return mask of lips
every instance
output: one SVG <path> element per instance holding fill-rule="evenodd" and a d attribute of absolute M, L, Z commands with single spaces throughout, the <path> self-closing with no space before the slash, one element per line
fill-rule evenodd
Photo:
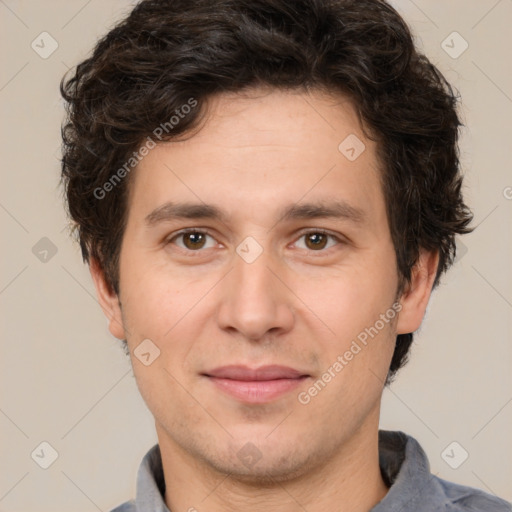
<path fill-rule="evenodd" d="M 297 388 L 310 375 L 289 367 L 273 365 L 253 369 L 243 366 L 232 365 L 214 369 L 203 374 L 217 389 L 241 402 L 255 404 L 261 404 L 273 401 Z"/>
<path fill-rule="evenodd" d="M 264 381 L 282 379 L 296 379 L 306 375 L 297 370 L 289 367 L 274 365 L 265 366 L 255 369 L 251 369 L 244 366 L 226 366 L 215 369 L 206 373 L 207 376 L 219 378 L 243 381 Z"/>

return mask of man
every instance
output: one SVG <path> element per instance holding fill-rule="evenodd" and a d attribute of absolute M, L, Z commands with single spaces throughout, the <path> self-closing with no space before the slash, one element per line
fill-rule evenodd
<path fill-rule="evenodd" d="M 414 47 L 409 30 L 394 9 L 381 0 L 145 0 L 99 42 L 94 52 L 61 87 L 70 108 L 64 131 L 63 180 L 70 212 L 112 334 L 125 342 L 141 394 L 154 418 L 159 443 L 148 452 L 139 471 L 136 498 L 115 511 L 352 511 L 510 511 L 509 503 L 481 491 L 447 482 L 431 475 L 425 453 L 414 439 L 400 432 L 378 432 L 380 403 L 384 387 L 405 362 L 413 332 L 419 328 L 433 287 L 454 259 L 454 235 L 468 232 L 471 215 L 462 198 L 457 146 L 459 121 L 454 93 L 441 75 Z"/>

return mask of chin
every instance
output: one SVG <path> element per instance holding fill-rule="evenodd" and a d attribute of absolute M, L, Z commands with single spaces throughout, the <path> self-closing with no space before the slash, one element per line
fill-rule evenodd
<path fill-rule="evenodd" d="M 261 487 L 273 487 L 280 482 L 289 482 L 310 472 L 318 464 L 318 453 L 302 453 L 297 450 L 298 445 L 292 446 L 288 443 L 279 446 L 275 443 L 270 443 L 263 438 L 263 442 L 253 444 L 250 440 L 228 448 L 229 454 L 216 453 L 203 458 L 214 470 L 224 475 L 229 474 L 231 479 L 248 486 Z"/>
<path fill-rule="evenodd" d="M 224 474 L 229 474 L 230 479 L 247 486 L 259 488 L 271 488 L 280 483 L 289 482 L 304 475 L 308 471 L 306 464 L 288 459 L 280 461 L 268 461 L 264 464 L 261 460 L 252 467 L 245 466 L 238 461 L 232 463 L 228 462 L 219 464 L 219 461 L 213 462 L 215 469 Z"/>

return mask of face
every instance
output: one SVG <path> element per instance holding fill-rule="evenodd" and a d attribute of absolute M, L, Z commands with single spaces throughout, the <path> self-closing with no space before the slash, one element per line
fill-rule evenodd
<path fill-rule="evenodd" d="M 375 144 L 363 136 L 353 105 L 345 97 L 261 90 L 242 95 L 221 95 L 210 101 L 208 115 L 202 128 L 187 140 L 159 144 L 144 157 L 132 175 L 130 203 L 120 260 L 120 296 L 108 295 L 99 271 L 92 272 L 114 336 L 127 339 L 138 387 L 154 418 L 161 447 L 182 453 L 214 469 L 251 479 L 271 475 L 275 480 L 308 471 L 342 450 L 359 431 L 376 431 L 382 390 L 393 352 L 397 332 L 411 332 L 419 323 L 424 310 L 426 289 L 402 295 L 396 306 L 398 281 L 395 255 L 387 219 Z"/>

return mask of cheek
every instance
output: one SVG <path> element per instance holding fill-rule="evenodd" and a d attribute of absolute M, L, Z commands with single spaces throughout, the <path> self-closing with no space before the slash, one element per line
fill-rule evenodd
<path fill-rule="evenodd" d="M 321 279 L 299 279 L 294 283 L 293 288 L 310 311 L 308 315 L 312 322 L 318 322 L 319 327 L 323 324 L 329 334 L 328 339 L 336 340 L 337 345 L 355 337 L 366 328 L 372 326 L 392 305 L 395 298 L 396 278 L 392 272 L 375 272 L 372 265 L 358 267 L 344 268 Z"/>
<path fill-rule="evenodd" d="M 394 348 L 393 327 L 387 324 L 381 331 L 369 333 L 364 343 L 356 337 L 339 338 L 336 344 L 326 348 L 323 358 L 325 362 L 322 374 L 317 377 L 311 386 L 322 390 L 314 400 L 318 407 L 330 410 L 330 414 L 341 421 L 350 421 L 356 422 L 363 419 L 366 415 L 380 400 Z M 347 411 L 350 411 L 350 420 L 347 417 Z M 316 392 L 310 388 L 306 392 Z"/>
<path fill-rule="evenodd" d="M 307 303 L 313 314 L 309 313 L 311 332 L 325 330 L 325 336 L 315 336 L 316 350 L 320 357 L 322 372 L 330 368 L 335 377 L 325 375 L 333 384 L 328 385 L 330 391 L 323 396 L 327 403 L 332 400 L 339 401 L 342 394 L 345 407 L 368 407 L 379 397 L 386 378 L 394 348 L 396 336 L 395 329 L 399 306 L 394 307 L 397 278 L 395 272 L 389 272 L 389 268 L 393 268 L 394 259 L 390 256 L 386 273 L 383 256 L 379 266 L 375 261 L 357 267 L 345 268 L 321 281 L 310 280 L 300 283 L 297 289 L 297 296 L 307 298 Z"/>
<path fill-rule="evenodd" d="M 208 290 L 208 283 L 195 278 L 189 280 L 183 276 L 171 274 L 168 269 L 155 266 L 142 265 L 138 266 L 127 261 L 123 283 L 122 296 L 123 313 L 132 338 L 146 337 L 162 343 L 173 329 L 185 318 L 189 315 L 196 305 Z"/>
<path fill-rule="evenodd" d="M 151 389 L 168 389 L 175 393 L 179 392 L 179 386 L 173 377 L 184 383 L 187 377 L 185 367 L 190 353 L 201 338 L 204 327 L 212 316 L 212 303 L 202 300 L 214 285 L 209 280 L 172 275 L 163 268 L 146 270 L 144 277 L 134 273 L 126 277 L 124 291 L 123 314 L 124 322 L 129 331 L 127 339 L 131 354 L 132 362 L 141 393 L 147 400 L 151 402 Z M 148 339 L 156 345 L 158 356 L 150 366 L 146 367 L 137 358 L 137 349 L 142 341 Z"/>

